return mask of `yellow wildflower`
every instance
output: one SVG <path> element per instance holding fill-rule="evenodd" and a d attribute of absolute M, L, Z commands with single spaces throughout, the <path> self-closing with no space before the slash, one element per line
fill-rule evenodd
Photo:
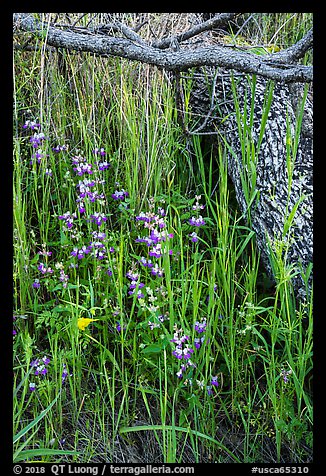
<path fill-rule="evenodd" d="M 98 321 L 100 319 L 83 318 L 78 318 L 78 323 L 77 321 L 78 328 L 82 331 L 84 331 L 87 326 L 92 322 L 94 321 Z"/>

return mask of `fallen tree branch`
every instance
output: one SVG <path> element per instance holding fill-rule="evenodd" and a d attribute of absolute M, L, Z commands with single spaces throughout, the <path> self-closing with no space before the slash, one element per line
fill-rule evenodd
<path fill-rule="evenodd" d="M 39 21 L 30 13 L 14 13 L 14 19 L 15 27 L 35 34 L 41 38 L 46 31 L 47 37 L 47 44 L 59 48 L 64 48 L 70 50 L 89 52 L 99 56 L 116 56 L 148 64 L 172 71 L 183 71 L 193 67 L 208 66 L 216 66 L 262 76 L 269 79 L 286 83 L 295 82 L 311 82 L 313 78 L 313 68 L 309 66 L 285 64 L 282 55 L 279 62 L 275 54 L 264 57 L 241 51 L 234 51 L 224 47 L 215 45 L 193 49 L 178 49 L 174 51 L 165 51 L 160 48 L 156 48 L 144 42 L 140 44 L 130 39 L 122 38 L 116 38 L 111 36 L 96 34 L 88 34 L 63 30 L 52 26 L 46 26 Z M 288 54 L 292 57 L 299 53 L 296 49 Z"/>

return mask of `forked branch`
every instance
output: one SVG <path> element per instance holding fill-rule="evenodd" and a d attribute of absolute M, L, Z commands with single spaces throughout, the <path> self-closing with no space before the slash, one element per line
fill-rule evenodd
<path fill-rule="evenodd" d="M 256 74 L 273 80 L 287 83 L 292 82 L 311 82 L 313 78 L 313 67 L 292 63 L 299 58 L 312 46 L 312 31 L 308 33 L 304 39 L 286 50 L 264 56 L 260 56 L 247 52 L 234 50 L 220 45 L 205 46 L 192 49 L 186 48 L 169 49 L 172 39 L 168 38 L 151 44 L 141 39 L 138 34 L 122 24 L 116 24 L 116 29 L 123 33 L 126 37 L 116 37 L 110 34 L 103 35 L 92 30 L 73 31 L 42 23 L 31 13 L 14 13 L 14 24 L 17 29 L 34 33 L 37 37 L 46 38 L 47 45 L 70 50 L 89 52 L 99 56 L 116 56 L 148 64 L 172 71 L 183 71 L 193 67 L 208 66 L 218 66 L 228 69 L 236 70 L 245 73 Z M 175 37 L 179 42 L 213 28 L 229 19 L 233 18 L 235 14 L 220 14 Z M 115 28 L 111 28 L 112 33 Z"/>

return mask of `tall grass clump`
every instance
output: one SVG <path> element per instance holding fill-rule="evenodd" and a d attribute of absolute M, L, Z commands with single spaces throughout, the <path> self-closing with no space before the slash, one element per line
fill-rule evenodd
<path fill-rule="evenodd" d="M 284 253 L 275 253 L 276 287 L 265 290 L 261 284 L 262 272 L 253 231 L 238 209 L 227 173 L 228 146 L 221 143 L 217 151 L 195 136 L 185 139 L 177 120 L 171 77 L 162 71 L 116 58 L 105 59 L 47 49 L 45 40 L 31 53 L 18 50 L 14 55 L 14 235 L 14 319 L 13 344 L 14 392 L 13 424 L 15 461 L 138 462 L 174 463 L 195 462 L 307 461 L 310 457 L 312 422 L 310 377 L 312 353 L 312 304 L 296 305 L 289 280 L 281 278 L 285 272 Z M 242 177 L 247 190 L 248 214 L 255 198 L 254 168 L 251 175 Z M 247 146 L 248 135 L 243 138 L 243 161 L 252 148 Z"/>
<path fill-rule="evenodd" d="M 275 293 L 273 301 L 264 297 L 263 302 L 269 301 L 269 306 L 259 306 L 259 315 L 263 311 L 259 330 L 254 328 L 254 333 L 258 338 L 256 344 L 265 349 L 268 365 L 264 364 L 264 369 L 268 399 L 271 402 L 278 461 L 281 457 L 281 448 L 285 438 L 295 439 L 294 432 L 304 433 L 312 422 L 312 404 L 304 389 L 312 369 L 312 292 L 307 291 L 308 301 L 297 302 L 291 280 L 301 271 L 289 264 L 287 258 L 288 251 L 293 239 L 293 219 L 298 206 L 307 198 L 302 194 L 293 207 L 291 203 L 293 173 L 297 153 L 303 114 L 308 89 L 306 86 L 295 127 L 291 127 L 287 117 L 286 155 L 287 173 L 287 199 L 283 230 L 280 236 L 267 237 L 270 262 L 276 282 Z M 266 89 L 258 141 L 253 140 L 253 125 L 256 78 L 250 80 L 252 97 L 250 109 L 240 110 L 236 84 L 232 78 L 232 86 L 241 150 L 241 159 L 242 165 L 240 173 L 241 182 L 246 204 L 245 214 L 247 223 L 251 224 L 251 210 L 255 205 L 257 192 L 256 185 L 256 176 L 257 160 L 265 127 L 273 98 L 273 85 L 271 81 Z M 285 388 L 279 389 L 277 385 L 278 380 L 288 383 L 290 374 L 295 382 L 292 396 L 296 401 L 296 406 L 290 410 L 287 399 L 283 393 Z M 307 284 L 311 270 L 310 266 L 303 278 Z M 229 152 L 234 155 L 232 148 L 226 143 Z M 306 418 L 302 420 L 302 412 L 306 413 Z M 281 369 L 279 374 L 276 369 Z"/>

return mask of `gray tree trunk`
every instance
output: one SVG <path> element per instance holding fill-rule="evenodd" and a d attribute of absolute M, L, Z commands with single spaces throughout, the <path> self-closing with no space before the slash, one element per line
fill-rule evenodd
<path fill-rule="evenodd" d="M 296 296 L 301 300 L 307 299 L 307 294 L 311 293 L 312 273 L 306 278 L 312 265 L 313 251 L 313 196 L 312 173 L 313 169 L 312 106 L 311 96 L 305 100 L 303 119 L 297 150 L 294 149 L 296 129 L 298 125 L 299 110 L 302 106 L 303 86 L 274 83 L 272 99 L 260 145 L 257 152 L 262 121 L 265 114 L 268 89 L 272 84 L 264 78 L 257 76 L 255 89 L 251 80 L 245 75 L 234 74 L 235 89 L 232 93 L 230 72 L 212 69 L 203 75 L 197 75 L 192 94 L 192 112 L 206 117 L 205 128 L 199 126 L 200 132 L 220 132 L 215 137 L 224 137 L 228 147 L 228 171 L 235 188 L 237 200 L 245 218 L 255 233 L 262 260 L 271 278 L 277 282 L 287 279 L 283 271 L 276 266 L 271 256 L 282 256 L 287 264 L 287 273 L 291 274 Z M 250 191 L 251 203 L 246 194 L 246 181 L 254 185 Z M 248 158 L 254 144 L 256 152 L 254 162 Z M 238 120 L 234 98 L 234 91 L 239 105 Z M 252 114 L 252 124 L 247 133 L 244 132 L 250 121 L 250 114 Z M 214 77 L 214 94 L 211 92 Z M 244 141 L 246 146 L 244 151 L 243 146 Z"/>

